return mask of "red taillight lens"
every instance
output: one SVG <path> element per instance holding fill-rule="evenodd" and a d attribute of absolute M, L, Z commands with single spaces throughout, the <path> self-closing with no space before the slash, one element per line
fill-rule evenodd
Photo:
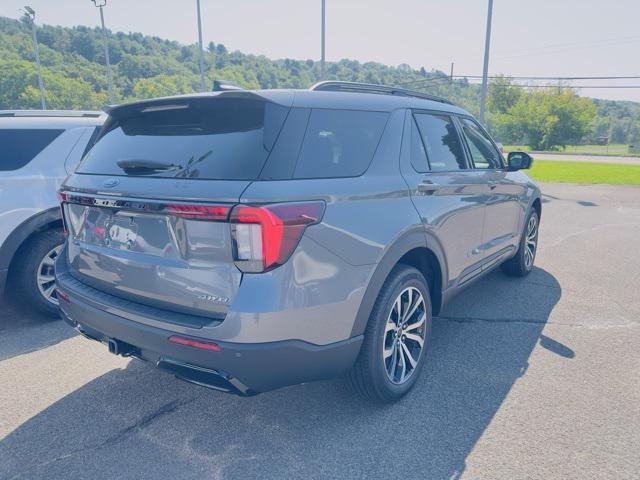
<path fill-rule="evenodd" d="M 201 220 L 214 220 L 223 221 L 227 220 L 229 214 L 230 208 L 226 206 L 187 205 L 183 204 L 170 204 L 165 207 L 164 211 L 182 218 Z"/>
<path fill-rule="evenodd" d="M 58 191 L 57 194 L 58 200 L 60 204 L 62 221 L 63 227 L 63 233 L 65 238 L 69 237 L 68 236 L 68 230 L 66 221 L 65 216 L 65 211 L 64 202 L 68 201 L 68 196 L 65 192 Z"/>
<path fill-rule="evenodd" d="M 57 289 L 55 290 L 56 294 L 56 298 L 60 301 L 63 301 L 67 303 L 70 303 L 70 299 L 69 295 Z"/>
<path fill-rule="evenodd" d="M 260 272 L 285 263 L 297 245 L 306 227 L 319 222 L 322 218 L 324 211 L 324 202 L 320 201 L 312 202 L 275 204 L 260 206 L 237 205 L 232 211 L 230 219 L 234 241 L 236 263 L 240 269 L 246 272 Z"/>
<path fill-rule="evenodd" d="M 170 336 L 168 340 L 173 343 L 214 352 L 218 352 L 221 351 L 221 347 L 216 343 L 204 340 L 199 340 L 187 337 L 177 336 L 179 335 Z"/>

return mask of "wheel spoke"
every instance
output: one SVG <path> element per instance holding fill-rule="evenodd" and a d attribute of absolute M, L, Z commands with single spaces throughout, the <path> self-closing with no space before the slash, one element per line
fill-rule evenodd
<path fill-rule="evenodd" d="M 410 350 L 408 348 L 405 343 L 402 343 L 401 345 L 404 353 L 404 355 L 409 362 L 411 366 L 412 370 L 417 365 L 417 361 L 415 360 L 411 354 Z"/>
<path fill-rule="evenodd" d="M 393 322 L 394 321 L 388 321 L 385 327 L 385 339 L 389 332 L 395 330 L 396 326 Z"/>
<path fill-rule="evenodd" d="M 401 296 L 399 296 L 396 300 L 394 304 L 394 307 L 392 311 L 396 311 L 397 316 L 396 317 L 396 324 L 399 323 L 401 316 L 402 303 L 401 302 Z"/>
<path fill-rule="evenodd" d="M 51 256 L 46 256 L 43 260 L 42 265 L 53 267 L 55 262 L 54 258 L 50 257 Z"/>
<path fill-rule="evenodd" d="M 421 295 L 420 295 L 414 304 L 406 315 L 404 316 L 403 321 L 404 322 L 409 319 L 410 319 L 417 309 L 424 301 Z"/>
<path fill-rule="evenodd" d="M 49 287 L 44 290 L 44 293 L 47 297 L 51 295 L 52 294 L 55 287 L 55 284 L 51 284 Z"/>
<path fill-rule="evenodd" d="M 394 345 L 393 352 L 390 366 L 391 370 L 389 372 L 389 378 L 393 381 L 395 380 L 395 376 L 398 360 L 398 350 L 394 343 Z"/>
<path fill-rule="evenodd" d="M 399 382 L 402 383 L 404 380 L 407 372 L 406 365 L 405 355 L 401 351 L 400 354 L 400 361 L 402 370 L 401 370 Z"/>
<path fill-rule="evenodd" d="M 54 280 L 55 279 L 54 275 L 47 274 L 45 275 L 41 275 L 38 277 L 41 284 L 42 283 L 47 283 Z"/>
<path fill-rule="evenodd" d="M 393 342 L 392 346 L 389 348 L 384 350 L 384 358 L 385 360 L 391 356 L 395 353 L 397 343 L 395 342 Z"/>
<path fill-rule="evenodd" d="M 405 333 L 405 338 L 408 340 L 415 341 L 422 349 L 424 342 L 423 338 L 420 335 L 412 333 Z"/>
<path fill-rule="evenodd" d="M 416 329 L 421 327 L 424 323 L 426 319 L 426 313 L 423 313 L 418 320 L 414 323 L 409 325 L 405 328 L 405 332 L 410 332 Z"/>

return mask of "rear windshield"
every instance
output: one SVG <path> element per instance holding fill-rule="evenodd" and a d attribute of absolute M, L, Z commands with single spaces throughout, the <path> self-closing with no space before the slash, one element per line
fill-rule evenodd
<path fill-rule="evenodd" d="M 0 129 L 0 171 L 8 171 L 20 169 L 26 165 L 51 143 L 56 138 L 65 130 L 58 129 Z"/>
<path fill-rule="evenodd" d="M 260 100 L 246 99 L 216 99 L 206 103 L 169 106 L 159 110 L 151 110 L 121 119 L 112 119 L 106 131 L 86 155 L 78 168 L 78 173 L 97 174 L 120 176 L 145 176 L 169 178 L 187 178 L 233 180 L 252 180 L 258 177 L 287 115 L 288 108 Z"/>

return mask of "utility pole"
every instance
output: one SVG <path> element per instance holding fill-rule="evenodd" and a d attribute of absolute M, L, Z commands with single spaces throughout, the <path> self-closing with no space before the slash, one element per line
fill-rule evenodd
<path fill-rule="evenodd" d="M 488 0 L 488 7 L 486 31 L 483 75 L 481 92 L 480 103 L 480 113 L 479 118 L 480 122 L 484 124 L 485 120 L 486 99 L 488 86 L 488 76 L 489 54 L 490 48 L 491 28 L 492 20 L 493 0 Z"/>
<path fill-rule="evenodd" d="M 453 94 L 453 80 L 454 66 L 454 62 L 451 62 L 450 75 L 450 96 L 454 95 Z"/>
<path fill-rule="evenodd" d="M 321 0 L 321 74 L 320 76 L 322 81 L 325 77 L 325 29 L 326 25 L 325 18 L 325 0 Z"/>
<path fill-rule="evenodd" d="M 92 0 L 95 6 L 99 8 L 103 41 L 104 50 L 108 81 L 108 95 L 109 103 L 114 104 L 113 89 L 113 78 L 110 63 L 108 44 L 108 38 L 106 30 L 103 11 L 103 7 L 106 6 L 107 0 Z"/>
<path fill-rule="evenodd" d="M 36 13 L 34 9 L 29 6 L 24 6 L 24 12 L 26 17 L 32 29 L 32 35 L 34 46 L 36 63 L 37 65 L 37 75 L 39 88 L 40 92 L 41 102 L 41 108 L 46 111 L 46 106 L 45 95 L 42 77 L 38 43 L 37 38 L 35 19 Z"/>
<path fill-rule="evenodd" d="M 204 66 L 204 56 L 202 34 L 201 14 L 200 5 L 200 0 L 196 0 L 197 6 L 198 37 L 199 39 L 199 61 L 200 83 L 200 88 L 201 92 L 205 92 L 206 90 Z"/>

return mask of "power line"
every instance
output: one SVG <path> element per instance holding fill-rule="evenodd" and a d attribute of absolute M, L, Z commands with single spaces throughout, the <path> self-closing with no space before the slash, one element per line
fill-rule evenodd
<path fill-rule="evenodd" d="M 498 88 L 508 88 L 512 87 L 527 88 L 551 88 L 572 89 L 572 88 L 581 89 L 583 88 L 588 89 L 592 88 L 595 89 L 635 89 L 640 88 L 640 85 L 572 85 L 518 85 L 514 84 L 510 85 L 498 85 L 494 84 L 489 87 Z M 480 83 L 472 83 L 472 85 L 480 85 Z"/>
<path fill-rule="evenodd" d="M 571 77 L 567 76 L 507 76 L 496 75 L 487 77 L 490 79 L 525 80 L 542 80 L 561 81 L 584 80 L 623 80 L 640 79 L 640 76 L 575 76 Z M 418 79 L 411 81 L 401 83 L 398 85 L 412 85 L 425 83 L 429 83 L 437 81 L 451 81 L 451 77 L 446 76 L 432 78 Z M 453 79 L 482 79 L 482 75 L 454 75 Z"/>
<path fill-rule="evenodd" d="M 543 76 L 503 76 L 497 75 L 495 76 L 489 76 L 490 79 L 511 79 L 520 80 L 518 79 L 527 80 L 597 80 L 634 79 L 640 79 L 640 76 L 576 76 L 572 77 L 550 76 L 547 77 Z M 477 75 L 454 75 L 453 78 L 468 78 L 479 79 L 483 76 Z"/>

